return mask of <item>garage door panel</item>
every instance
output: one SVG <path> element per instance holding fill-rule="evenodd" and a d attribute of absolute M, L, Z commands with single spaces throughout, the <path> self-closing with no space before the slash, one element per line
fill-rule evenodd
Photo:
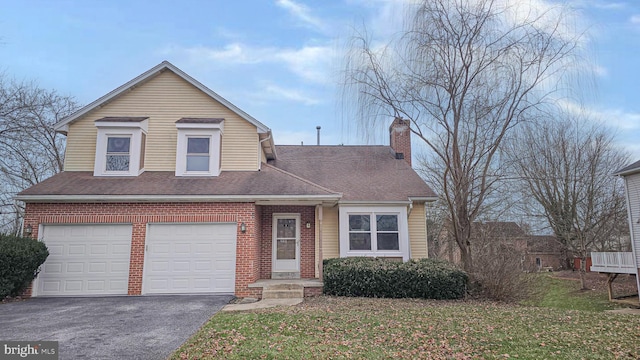
<path fill-rule="evenodd" d="M 108 295 L 123 295 L 128 293 L 128 284 L 131 238 L 131 225 L 95 224 L 84 224 L 80 225 L 44 225 L 42 239 L 50 250 L 50 254 L 34 284 L 36 296 L 49 296 Z"/>
<path fill-rule="evenodd" d="M 117 255 L 125 255 L 129 254 L 130 250 L 130 245 L 120 244 L 114 244 L 112 247 L 112 254 Z"/>
<path fill-rule="evenodd" d="M 49 251 L 49 256 L 51 256 L 62 255 L 64 251 L 64 246 L 60 245 L 56 245 L 50 244 L 52 245 L 47 245 L 47 247 Z"/>
<path fill-rule="evenodd" d="M 73 245 L 68 245 L 67 248 L 67 254 L 72 255 L 84 255 L 86 252 L 86 246 L 84 245 L 75 244 Z"/>
<path fill-rule="evenodd" d="M 110 272 L 115 273 L 126 273 L 128 277 L 129 268 L 130 263 L 126 262 L 122 262 L 114 261 L 109 264 L 110 266 Z"/>
<path fill-rule="evenodd" d="M 88 272 L 94 274 L 99 273 L 103 273 L 101 274 L 107 273 L 107 263 L 105 262 L 94 262 L 89 264 L 89 267 Z"/>
<path fill-rule="evenodd" d="M 62 272 L 63 264 L 59 262 L 45 262 L 41 269 L 41 274 L 45 272 L 48 273 L 58 273 Z"/>
<path fill-rule="evenodd" d="M 82 287 L 83 281 L 81 280 L 67 280 L 63 282 L 64 286 L 64 291 L 67 292 L 78 292 L 82 291 Z"/>
<path fill-rule="evenodd" d="M 174 250 L 173 252 L 177 254 L 186 254 L 190 255 L 192 253 L 191 244 L 183 243 L 178 243 L 174 245 Z"/>
<path fill-rule="evenodd" d="M 148 248 L 146 254 L 143 287 L 144 293 L 233 293 L 235 285 L 235 242 L 237 228 L 235 224 L 149 224 L 147 242 Z M 221 277 L 225 279 L 221 282 L 217 280 Z"/>
<path fill-rule="evenodd" d="M 87 282 L 87 290 L 90 291 L 97 291 L 101 292 L 105 290 L 106 288 L 106 281 L 104 280 L 91 280 Z"/>
<path fill-rule="evenodd" d="M 66 273 L 69 274 L 80 274 L 84 273 L 84 263 L 71 262 L 67 262 L 66 265 Z"/>
<path fill-rule="evenodd" d="M 197 271 L 211 271 L 215 269 L 212 266 L 212 261 L 208 260 L 201 260 L 199 261 L 195 261 L 194 264 L 194 269 Z"/>
<path fill-rule="evenodd" d="M 227 260 L 220 260 L 215 263 L 215 268 L 216 272 L 220 272 L 224 271 L 233 272 L 235 271 L 235 261 Z"/>

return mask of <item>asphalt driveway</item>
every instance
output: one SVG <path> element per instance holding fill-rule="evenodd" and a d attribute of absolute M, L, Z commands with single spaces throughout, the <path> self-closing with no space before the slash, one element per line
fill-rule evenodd
<path fill-rule="evenodd" d="M 208 320 L 213 315 L 232 299 L 232 296 L 209 295 L 192 296 L 140 296 L 89 298 L 35 298 L 20 302 L 0 304 L 0 340 L 31 341 L 59 341 L 59 349 L 60 359 L 165 359 Z"/>

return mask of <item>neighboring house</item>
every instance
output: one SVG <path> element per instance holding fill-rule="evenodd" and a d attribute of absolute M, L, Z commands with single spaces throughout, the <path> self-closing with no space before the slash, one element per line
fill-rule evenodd
<path fill-rule="evenodd" d="M 631 252 L 591 252 L 592 264 L 591 271 L 609 273 L 609 297 L 612 298 L 611 284 L 617 274 L 635 274 L 638 291 L 640 295 L 640 280 L 638 276 L 640 272 L 640 160 L 630 165 L 619 170 L 614 174 L 623 178 L 625 183 L 627 210 L 631 237 Z"/>
<path fill-rule="evenodd" d="M 55 129 L 67 136 L 64 171 L 18 194 L 17 199 L 26 202 L 25 228 L 47 244 L 50 254 L 32 288 L 32 296 L 86 295 L 226 293 L 242 297 L 261 297 L 263 290 L 254 283 L 261 279 L 321 279 L 322 259 L 353 256 L 374 256 L 406 260 L 427 257 L 425 202 L 436 200 L 433 192 L 411 167 L 411 140 L 407 121 L 395 119 L 390 128 L 391 146 L 276 146 L 270 129 L 168 62 L 163 62 L 57 123 Z M 305 294 L 317 293 L 319 288 L 305 289 Z"/>
<path fill-rule="evenodd" d="M 545 268 L 558 269 L 562 267 L 562 253 L 560 245 L 553 236 L 546 236 L 528 235 L 516 222 L 473 222 L 472 227 L 472 251 L 476 254 L 481 251 L 486 254 L 491 254 L 500 251 L 510 251 L 521 257 L 520 263 L 523 270 L 541 270 Z M 446 260 L 457 264 L 461 262 L 459 247 L 449 233 L 448 226 L 444 226 L 440 235 L 429 244 L 430 257 Z"/>
<path fill-rule="evenodd" d="M 550 269 L 555 270 L 562 269 L 565 263 L 562 248 L 562 246 L 555 236 L 549 235 L 532 235 L 527 237 L 527 242 L 525 260 L 524 265 L 525 269 L 536 270 Z"/>

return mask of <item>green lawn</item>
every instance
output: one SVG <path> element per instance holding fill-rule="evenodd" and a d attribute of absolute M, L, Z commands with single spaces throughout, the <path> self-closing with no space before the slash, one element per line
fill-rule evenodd
<path fill-rule="evenodd" d="M 434 301 L 403 299 L 377 299 L 322 297 L 309 300 L 298 306 L 249 312 L 219 313 L 173 355 L 173 359 L 196 359 L 209 358 L 232 359 L 337 359 L 343 358 L 392 359 L 498 359 L 509 358 L 534 359 L 640 359 L 640 315 L 625 315 L 600 312 L 608 306 L 602 303 L 601 298 L 573 290 L 574 282 L 546 278 L 548 292 L 533 306 L 526 306 L 470 301 Z M 582 310 L 565 310 L 573 305 Z"/>
<path fill-rule="evenodd" d="M 523 302 L 524 305 L 544 307 L 567 310 L 601 311 L 614 309 L 620 307 L 614 303 L 608 301 L 608 295 L 605 289 L 591 290 L 580 290 L 580 283 L 579 281 L 554 278 L 548 275 L 540 275 L 540 284 L 544 289 L 535 299 Z"/>

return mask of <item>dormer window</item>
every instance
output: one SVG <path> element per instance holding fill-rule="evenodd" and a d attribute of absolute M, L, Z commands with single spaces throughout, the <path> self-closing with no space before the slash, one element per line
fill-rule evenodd
<path fill-rule="evenodd" d="M 109 136 L 107 140 L 106 165 L 105 169 L 107 172 L 112 171 L 129 172 L 130 156 L 130 151 L 131 137 Z"/>
<path fill-rule="evenodd" d="M 182 118 L 176 122 L 178 133 L 176 157 L 176 176 L 218 176 L 220 172 L 221 139 L 224 119 L 216 118 Z"/>
<path fill-rule="evenodd" d="M 136 176 L 144 171 L 144 158 L 146 142 L 146 135 L 148 127 L 148 117 L 105 117 L 95 121 L 95 125 L 98 129 L 96 144 L 96 152 L 94 170 L 94 176 Z"/>

